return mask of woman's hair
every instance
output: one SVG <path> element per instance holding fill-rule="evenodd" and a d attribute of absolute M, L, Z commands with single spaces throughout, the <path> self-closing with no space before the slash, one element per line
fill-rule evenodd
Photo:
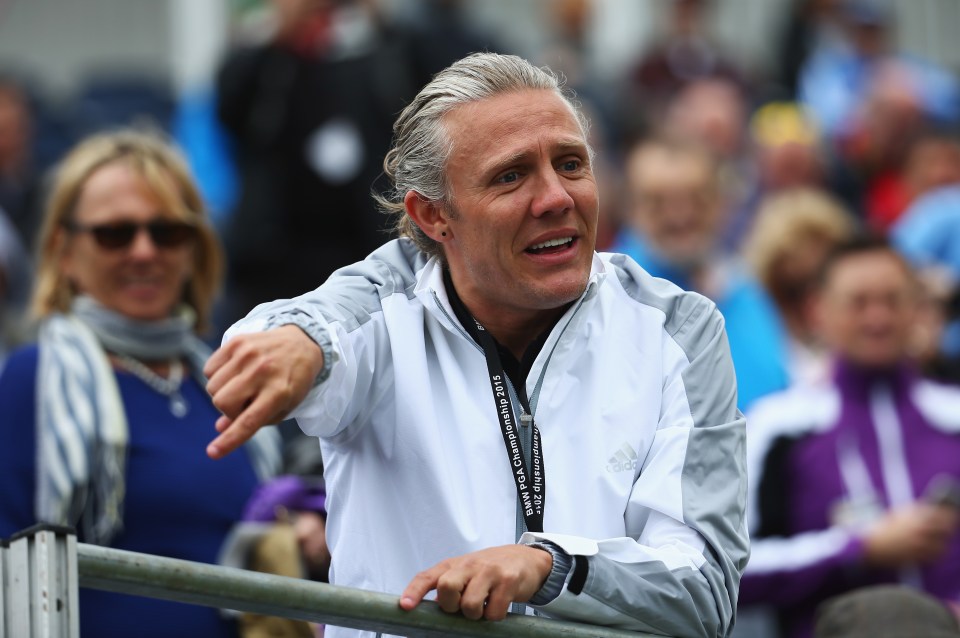
<path fill-rule="evenodd" d="M 449 203 L 445 167 L 454 142 L 449 138 L 443 122 L 445 116 L 458 106 L 497 95 L 522 90 L 552 90 L 569 105 L 587 139 L 588 125 L 573 97 L 564 91 L 562 79 L 546 68 L 539 68 L 516 56 L 490 53 L 475 53 L 456 62 L 436 75 L 401 113 L 394 125 L 394 142 L 384 161 L 384 172 L 393 187 L 385 194 L 374 193 L 374 197 L 382 211 L 396 217 L 395 227 L 399 235 L 411 238 L 421 250 L 431 255 L 442 256 L 440 245 L 426 235 L 406 213 L 403 199 L 408 191 L 416 191 L 426 200 Z M 484 135 L 484 131 L 477 131 L 476 135 Z"/>
<path fill-rule="evenodd" d="M 86 183 L 95 172 L 106 165 L 121 162 L 128 166 L 142 178 L 168 215 L 195 227 L 192 273 L 184 288 L 182 300 L 196 311 L 197 331 L 208 329 L 212 303 L 221 281 L 223 258 L 219 242 L 207 219 L 202 200 L 185 161 L 177 149 L 159 132 L 136 129 L 122 129 L 90 136 L 74 147 L 56 168 L 51 182 L 39 239 L 36 283 L 31 308 L 35 317 L 42 318 L 54 312 L 66 312 L 77 292 L 61 271 L 60 264 L 65 248 L 64 229 L 72 219 Z"/>
<path fill-rule="evenodd" d="M 855 235 L 857 228 L 854 218 L 838 201 L 824 192 L 810 188 L 799 188 L 785 191 L 766 198 L 759 207 L 752 230 L 744 246 L 744 255 L 759 280 L 779 304 L 785 302 L 789 296 L 783 288 L 789 283 L 783 279 L 783 269 L 790 264 L 800 262 L 805 252 L 819 246 L 820 260 L 836 245 Z M 814 286 L 818 269 L 817 265 L 811 264 L 807 286 Z"/>

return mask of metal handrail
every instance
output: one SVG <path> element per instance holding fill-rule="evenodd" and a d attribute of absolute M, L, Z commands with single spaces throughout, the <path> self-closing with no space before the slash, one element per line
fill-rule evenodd
<path fill-rule="evenodd" d="M 109 591 L 290 618 L 373 631 L 430 637 L 437 636 L 539 638 L 636 638 L 647 634 L 529 616 L 511 615 L 499 622 L 470 620 L 458 615 L 445 614 L 433 601 L 425 601 L 412 611 L 400 610 L 397 596 L 267 574 L 78 543 L 77 560 L 80 586 Z"/>

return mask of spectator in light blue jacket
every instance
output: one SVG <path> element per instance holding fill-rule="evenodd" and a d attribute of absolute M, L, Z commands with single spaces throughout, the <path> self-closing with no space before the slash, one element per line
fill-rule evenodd
<path fill-rule="evenodd" d="M 721 242 L 725 208 L 716 163 L 704 149 L 690 143 L 671 140 L 649 140 L 640 143 L 629 156 L 626 169 L 630 201 L 628 222 L 618 235 L 611 250 L 629 255 L 651 274 L 671 281 L 681 287 L 699 292 L 715 302 L 726 320 L 726 328 L 737 377 L 739 407 L 744 411 L 757 397 L 786 388 L 788 382 L 786 333 L 774 304 L 740 260 L 722 251 Z"/>
<path fill-rule="evenodd" d="M 921 271 L 940 270 L 953 282 L 954 288 L 960 280 L 960 184 L 938 189 L 918 199 L 891 230 L 891 241 L 899 251 Z M 941 347 L 945 355 L 955 357 L 960 354 L 960 323 L 953 321 L 944 330 Z"/>
<path fill-rule="evenodd" d="M 891 238 L 897 248 L 917 266 L 921 268 L 937 266 L 944 267 L 951 272 L 955 279 L 960 279 L 960 184 L 938 189 L 919 199 L 909 208 L 902 218 L 891 230 Z"/>

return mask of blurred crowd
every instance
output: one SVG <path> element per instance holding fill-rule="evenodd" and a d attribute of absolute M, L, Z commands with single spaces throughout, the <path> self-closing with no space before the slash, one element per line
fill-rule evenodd
<path fill-rule="evenodd" d="M 750 506 L 757 569 L 744 578 L 743 616 L 772 635 L 812 636 L 815 608 L 828 597 L 867 585 L 897 581 L 960 605 L 960 539 L 953 492 L 960 481 L 960 331 L 960 80 L 956 71 L 901 51 L 894 37 L 897 15 L 884 0 L 796 0 L 780 31 L 768 34 L 779 50 L 771 72 L 758 77 L 710 35 L 712 0 L 673 0 L 659 3 L 657 36 L 614 85 L 591 78 L 584 61 L 590 0 L 556 0 L 542 4 L 553 33 L 538 62 L 562 71 L 593 120 L 591 133 L 602 196 L 600 249 L 626 253 L 653 274 L 712 298 L 724 315 L 752 449 Z M 69 109 L 53 112 L 30 81 L 11 70 L 0 76 L 0 357 L 35 336 L 27 312 L 45 198 L 45 175 L 69 147 L 94 132 L 126 124 L 169 133 L 186 154 L 226 254 L 227 278 L 207 339 L 216 344 L 223 329 L 260 303 L 316 288 L 333 270 L 362 258 L 389 237 L 370 193 L 382 188 L 382 165 L 396 115 L 434 73 L 473 50 L 505 51 L 502 42 L 469 22 L 458 1 L 426 0 L 416 22 L 395 23 L 371 0 L 275 0 L 263 4 L 255 27 L 240 30 L 207 94 L 181 97 L 139 78 L 107 77 L 88 84 Z M 297 461 L 296 438 L 290 435 L 287 471 L 318 474 L 316 461 Z M 274 519 L 276 504 L 291 496 L 268 494 L 269 512 L 254 519 Z"/>

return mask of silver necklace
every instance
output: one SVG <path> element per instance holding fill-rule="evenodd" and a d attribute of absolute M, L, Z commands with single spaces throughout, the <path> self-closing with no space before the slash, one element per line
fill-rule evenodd
<path fill-rule="evenodd" d="M 118 365 L 136 376 L 158 393 L 168 397 L 170 411 L 176 418 L 183 418 L 189 412 L 189 406 L 180 391 L 183 379 L 183 363 L 178 359 L 171 360 L 169 374 L 167 378 L 162 377 L 138 360 L 123 354 L 115 354 Z"/>

